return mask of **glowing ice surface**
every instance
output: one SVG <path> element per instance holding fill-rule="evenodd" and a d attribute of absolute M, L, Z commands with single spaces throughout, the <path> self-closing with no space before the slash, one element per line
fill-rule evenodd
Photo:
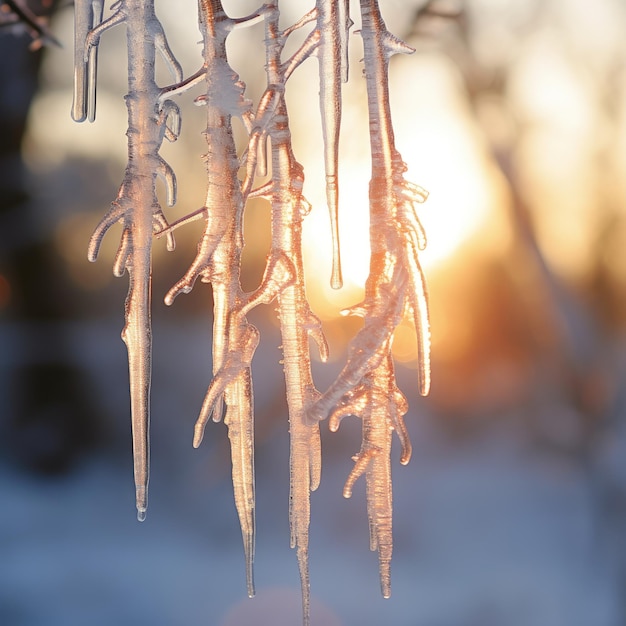
<path fill-rule="evenodd" d="M 395 431 L 402 443 L 401 464 L 409 463 L 411 446 L 403 420 L 409 404 L 396 385 L 391 349 L 393 332 L 407 312 L 416 325 L 420 358 L 419 389 L 424 396 L 430 387 L 427 293 L 418 255 L 427 243 L 414 206 L 426 199 L 426 191 L 404 179 L 405 166 L 395 146 L 388 99 L 388 61 L 393 54 L 413 50 L 387 31 L 376 0 L 360 0 L 372 157 L 370 192 L 370 235 L 372 255 L 364 302 L 346 312 L 364 317 L 364 325 L 352 342 L 345 367 L 323 395 L 314 386 L 310 367 L 309 336 L 316 341 L 323 361 L 329 356 L 321 324 L 307 303 L 301 245 L 303 221 L 311 207 L 303 195 L 304 172 L 293 151 L 285 93 L 289 78 L 308 57 L 318 58 L 327 206 L 330 214 L 333 257 L 331 283 L 337 289 L 342 283 L 338 226 L 339 144 L 342 105 L 340 84 L 348 79 L 348 38 L 351 25 L 348 0 L 317 0 L 314 7 L 293 25 L 281 30 L 278 3 L 267 3 L 247 17 L 231 18 L 218 0 L 198 0 L 203 57 L 200 69 L 185 79 L 155 12 L 153 0 L 118 0 L 103 22 L 103 0 L 76 0 L 74 120 L 95 119 L 97 49 L 103 32 L 121 23 L 126 25 L 128 58 L 128 162 L 118 195 L 92 235 L 88 258 L 95 261 L 102 239 L 112 225 L 121 221 L 123 229 L 113 271 L 118 277 L 128 271 L 129 285 L 122 336 L 128 348 L 137 518 L 145 519 L 149 470 L 152 236 L 167 236 L 169 250 L 174 248 L 173 230 L 199 217 L 206 223 L 193 263 L 164 298 L 169 306 L 180 293 L 189 293 L 198 279 L 213 286 L 213 373 L 195 428 L 193 446 L 200 446 L 207 422 L 224 420 L 230 438 L 234 497 L 244 544 L 248 595 L 254 595 L 253 569 L 255 534 L 254 416 L 251 365 L 260 336 L 246 316 L 255 306 L 276 301 L 280 323 L 289 417 L 290 447 L 289 517 L 292 547 L 296 549 L 302 588 L 304 625 L 308 625 L 310 594 L 308 555 L 311 492 L 319 486 L 321 471 L 320 419 L 329 418 L 330 429 L 336 432 L 343 416 L 354 415 L 362 419 L 362 443 L 344 487 L 344 496 L 350 497 L 354 483 L 364 473 L 366 477 L 371 550 L 378 550 L 382 593 L 389 597 L 392 544 L 391 435 Z M 157 178 L 164 182 L 168 207 L 176 203 L 176 177 L 159 152 L 163 140 L 175 141 L 180 133 L 181 113 L 173 97 L 203 84 L 204 90 L 194 101 L 206 107 L 206 151 L 207 190 L 204 206 L 169 225 L 159 204 L 155 187 Z M 244 212 L 248 198 L 264 198 L 271 203 L 272 244 L 260 286 L 247 294 L 240 283 Z M 257 105 L 245 97 L 246 87 L 229 64 L 226 42 L 231 30 L 264 22 L 266 87 Z M 172 74 L 172 84 L 161 87 L 155 83 L 155 57 L 158 50 Z M 239 117 L 249 136 L 246 148 L 238 156 L 232 129 L 232 118 Z M 286 43 L 293 32 L 311 29 L 289 59 L 282 58 Z M 258 176 L 269 176 L 266 182 L 255 188 Z"/>

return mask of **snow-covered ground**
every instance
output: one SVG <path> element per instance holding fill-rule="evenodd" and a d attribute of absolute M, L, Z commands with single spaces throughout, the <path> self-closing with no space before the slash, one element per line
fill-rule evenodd
<path fill-rule="evenodd" d="M 0 470 L 0 624 L 11 626 L 137 625 L 288 626 L 300 624 L 300 596 L 295 554 L 288 546 L 288 432 L 282 397 L 279 356 L 270 332 L 255 358 L 257 421 L 257 506 L 256 599 L 246 598 L 243 556 L 230 485 L 228 450 L 223 425 L 210 424 L 202 448 L 191 449 L 192 427 L 207 383 L 206 324 L 200 322 L 155 329 L 152 478 L 148 519 L 141 525 L 135 517 L 127 418 L 125 349 L 113 325 L 90 322 L 68 328 L 76 359 L 90 375 L 100 412 L 110 420 L 113 444 L 84 459 L 67 477 L 34 478 L 2 463 Z M 392 568 L 392 598 L 384 601 L 379 592 L 376 554 L 369 551 L 363 484 L 358 483 L 351 501 L 342 499 L 341 488 L 359 445 L 359 425 L 346 419 L 337 435 L 323 430 L 325 461 L 321 487 L 313 496 L 310 545 L 313 626 L 617 626 L 624 623 L 621 593 L 619 529 L 609 527 L 592 473 L 572 459 L 539 452 L 526 443 L 518 425 L 524 416 L 508 417 L 479 435 L 454 443 L 413 397 L 407 421 L 414 443 L 413 460 L 404 468 L 394 459 L 395 550 Z M 3 371 L 18 357 L 4 352 Z M 2 330 L 5 347 L 16 328 Z"/>

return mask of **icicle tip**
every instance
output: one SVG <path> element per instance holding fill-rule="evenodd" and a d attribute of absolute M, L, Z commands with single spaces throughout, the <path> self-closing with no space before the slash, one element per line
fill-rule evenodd
<path fill-rule="evenodd" d="M 193 446 L 195 449 L 199 448 L 202 442 L 204 436 L 205 424 L 203 423 L 201 424 L 197 424 L 194 429 Z"/>
<path fill-rule="evenodd" d="M 147 490 L 146 486 L 142 485 L 136 485 L 136 498 L 137 518 L 139 522 L 143 522 L 146 518 L 147 508 Z"/>

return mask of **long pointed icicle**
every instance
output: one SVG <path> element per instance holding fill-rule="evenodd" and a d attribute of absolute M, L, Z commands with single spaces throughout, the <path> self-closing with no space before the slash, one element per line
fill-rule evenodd
<path fill-rule="evenodd" d="M 204 132 L 208 147 L 205 157 L 208 182 L 205 206 L 206 228 L 195 259 L 185 275 L 166 296 L 166 303 L 170 304 L 178 293 L 190 291 L 198 276 L 212 284 L 214 307 L 213 338 L 213 377 L 195 428 L 194 446 L 199 447 L 206 422 L 211 415 L 214 421 L 220 421 L 225 406 L 224 421 L 227 427 L 231 448 L 233 491 L 241 528 L 246 566 L 247 591 L 250 598 L 255 594 L 253 574 L 255 531 L 254 432 L 251 362 L 258 341 L 258 331 L 246 319 L 246 297 L 240 286 L 240 268 L 243 245 L 243 220 L 244 200 L 237 172 L 239 168 L 232 128 L 232 116 L 245 114 L 248 105 L 243 97 L 243 84 L 227 63 L 226 40 L 230 32 L 246 21 L 230 19 L 225 13 L 220 0 L 198 0 L 199 18 L 204 44 L 206 92 L 199 101 L 207 107 L 207 125 Z M 257 17 L 252 15 L 248 21 L 253 22 Z"/>
<path fill-rule="evenodd" d="M 115 11 L 105 22 L 100 23 L 102 3 L 98 0 L 88 4 L 81 0 L 77 7 L 76 40 L 75 97 L 73 115 L 75 119 L 93 118 L 95 97 L 95 52 L 101 34 L 107 29 L 122 22 L 126 23 L 129 66 L 127 105 L 128 115 L 128 162 L 118 196 L 92 236 L 88 258 L 96 260 L 101 240 L 111 226 L 118 221 L 123 222 L 123 233 L 113 272 L 120 277 L 126 269 L 129 275 L 129 288 L 125 309 L 125 324 L 122 334 L 128 352 L 134 468 L 137 516 L 141 522 L 145 519 L 148 499 L 150 398 L 152 346 L 151 309 L 152 236 L 154 231 L 168 226 L 156 195 L 155 181 L 158 175 L 165 177 L 169 190 L 169 202 L 174 202 L 175 179 L 171 169 L 158 154 L 164 135 L 160 104 L 161 91 L 155 81 L 155 33 L 161 31 L 152 0 L 123 0 L 117 3 Z M 168 247 L 174 247 L 171 238 Z"/>
<path fill-rule="evenodd" d="M 136 0 L 127 0 L 127 42 L 130 62 L 139 70 L 129 75 L 129 94 L 127 98 L 129 121 L 129 164 L 126 176 L 129 196 L 135 201 L 130 218 L 132 256 L 127 266 L 130 284 L 126 308 L 127 322 L 122 336 L 128 348 L 135 467 L 136 501 L 139 521 L 145 519 L 147 507 L 147 492 L 149 476 L 149 442 L 151 355 L 151 266 L 152 216 L 155 200 L 154 177 L 151 160 L 144 157 L 153 152 L 152 143 L 159 133 L 154 118 L 154 107 L 158 92 L 154 77 L 154 47 L 151 41 L 142 36 L 146 24 L 153 15 L 153 10 L 149 3 Z"/>
<path fill-rule="evenodd" d="M 314 319 L 307 302 L 305 292 L 301 241 L 304 200 L 302 196 L 303 172 L 292 151 L 288 117 L 285 101 L 281 96 L 269 131 L 272 149 L 272 254 L 280 253 L 289 259 L 295 271 L 295 281 L 278 295 L 278 299 L 289 415 L 290 447 L 290 484 L 289 511 L 291 534 L 291 546 L 296 549 L 301 581 L 304 625 L 308 626 L 310 617 L 310 589 L 308 559 L 310 512 L 310 492 L 319 486 L 321 471 L 321 449 L 319 425 L 308 421 L 306 417 L 307 408 L 318 395 L 312 380 L 308 345 L 309 327 L 304 321 Z M 278 26 L 279 15 L 276 9 L 266 18 L 266 65 L 269 84 L 283 85 L 284 80 L 281 70 L 280 59 L 284 42 Z"/>
<path fill-rule="evenodd" d="M 332 242 L 332 261 L 331 286 L 335 289 L 340 289 L 343 283 L 341 267 L 338 216 L 338 155 L 341 118 L 341 84 L 347 75 L 347 28 L 349 19 L 346 3 L 341 0 L 317 0 L 317 28 L 320 38 L 318 50 L 320 83 L 320 105 L 324 143 L 324 158 L 326 178 L 326 194 L 331 224 Z"/>

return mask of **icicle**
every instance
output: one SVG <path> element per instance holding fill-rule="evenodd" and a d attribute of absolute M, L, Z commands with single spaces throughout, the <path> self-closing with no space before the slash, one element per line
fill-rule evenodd
<path fill-rule="evenodd" d="M 101 23 L 103 12 L 103 0 L 76 0 L 75 5 L 74 54 L 74 99 L 72 107 L 72 117 L 74 121 L 81 122 L 87 119 L 92 123 L 95 119 L 95 107 L 97 72 L 97 46 L 92 46 L 87 53 L 85 47 L 88 34 Z"/>
<path fill-rule="evenodd" d="M 364 420 L 364 428 L 368 434 L 365 438 L 377 443 L 371 449 L 377 451 L 372 456 L 370 465 L 367 469 L 366 484 L 370 533 L 370 550 L 378 550 L 381 592 L 384 598 L 389 598 L 391 594 L 390 567 L 393 547 L 392 522 L 392 500 L 390 455 L 391 451 L 391 430 L 387 422 L 384 402 L 376 402 L 384 398 L 377 398 L 372 402 L 371 416 L 370 420 Z"/>
<path fill-rule="evenodd" d="M 428 309 L 425 279 L 417 257 L 417 252 L 411 243 L 407 246 L 406 263 L 409 270 L 411 285 L 408 296 L 409 300 L 409 305 L 412 310 L 414 323 L 418 342 L 418 355 L 419 391 L 422 396 L 428 395 L 430 388 L 430 331 L 428 317 Z"/>
<path fill-rule="evenodd" d="M 126 23 L 129 64 L 128 91 L 126 102 L 128 113 L 128 164 L 116 200 L 94 231 L 89 245 L 88 258 L 93 262 L 97 257 L 102 239 L 114 222 L 123 221 L 124 228 L 113 268 L 114 275 L 121 276 L 126 270 L 129 275 L 129 289 L 125 309 L 125 324 L 122 334 L 128 353 L 135 485 L 137 514 L 140 521 L 146 517 L 149 474 L 149 442 L 151 355 L 151 249 L 153 232 L 169 228 L 156 196 L 155 177 L 161 176 L 166 184 L 168 205 L 175 202 L 175 178 L 172 169 L 158 154 L 163 138 L 166 117 L 172 116 L 174 131 L 178 127 L 177 108 L 173 103 L 164 104 L 162 117 L 158 115 L 161 92 L 155 81 L 155 51 L 158 44 L 166 56 L 171 54 L 162 29 L 155 15 L 152 0 L 123 0 L 112 7 L 113 13 L 105 21 L 101 21 L 103 5 L 101 0 L 86 2 L 79 0 L 76 9 L 75 44 L 75 94 L 72 114 L 75 120 L 93 119 L 95 108 L 95 82 L 97 49 L 101 35 L 107 30 L 122 22 Z M 173 236 L 168 232 L 168 248 L 174 249 Z"/>
<path fill-rule="evenodd" d="M 316 18 L 316 26 L 293 56 L 282 65 L 283 80 L 287 80 L 298 65 L 314 53 L 319 58 L 320 106 L 324 144 L 324 158 L 326 177 L 326 194 L 331 226 L 332 250 L 331 287 L 339 290 L 343 283 L 341 265 L 338 220 L 338 158 L 339 136 L 341 121 L 341 79 L 347 79 L 347 34 L 351 23 L 349 17 L 347 3 L 343 0 L 317 0 L 316 8 L 307 14 L 296 24 L 282 33 L 283 38 L 298 28 Z"/>
<path fill-rule="evenodd" d="M 198 0 L 204 59 L 201 69 L 185 79 L 154 11 L 154 0 L 119 0 L 110 7 L 111 15 L 102 22 L 103 0 L 76 0 L 74 120 L 94 119 L 97 52 L 102 33 L 123 22 L 126 26 L 129 63 L 128 112 L 128 162 L 118 195 L 92 235 L 87 256 L 95 261 L 103 238 L 114 223 L 122 222 L 122 233 L 112 272 L 118 276 L 129 273 L 129 285 L 122 336 L 128 351 L 137 518 L 145 519 L 148 498 L 151 353 L 151 294 L 152 236 L 166 236 L 168 249 L 174 249 L 173 230 L 197 218 L 205 219 L 205 229 L 190 267 L 164 297 L 169 306 L 178 294 L 190 292 L 198 278 L 213 286 L 213 319 L 212 376 L 195 426 L 193 445 L 199 447 L 209 420 L 226 422 L 231 450 L 233 493 L 241 528 L 248 595 L 254 596 L 255 500 L 253 392 L 251 366 L 260 335 L 246 317 L 255 306 L 277 301 L 280 323 L 290 431 L 289 542 L 296 551 L 302 590 L 303 624 L 309 626 L 310 588 L 308 556 L 311 495 L 321 480 L 321 447 L 319 421 L 328 418 L 330 430 L 337 431 L 343 418 L 352 415 L 362 419 L 362 442 L 344 486 L 343 495 L 350 498 L 356 479 L 365 474 L 371 549 L 378 552 L 382 596 L 391 594 L 392 519 L 391 442 L 394 430 L 401 446 L 400 464 L 409 463 L 412 447 L 404 421 L 409 404 L 396 385 L 391 351 L 392 335 L 405 314 L 412 314 L 418 341 L 420 394 L 427 394 L 430 386 L 430 343 L 426 286 L 418 255 L 426 247 L 426 236 L 414 206 L 427 198 L 427 191 L 403 179 L 406 168 L 395 146 L 388 96 L 388 62 L 393 54 L 414 52 L 408 45 L 387 31 L 376 0 L 360 0 L 372 159 L 370 190 L 370 239 L 372 254 L 364 301 L 342 312 L 363 317 L 363 326 L 350 344 L 347 363 L 324 395 L 316 391 L 311 375 L 309 337 L 316 341 L 322 361 L 328 359 L 328 346 L 319 321 L 306 300 L 302 254 L 302 221 L 312 208 L 302 194 L 304 173 L 293 152 L 285 94 L 287 80 L 308 57 L 318 57 L 327 203 L 330 215 L 333 255 L 331 285 L 342 286 L 338 221 L 338 151 L 341 120 L 341 82 L 348 79 L 349 0 L 316 0 L 315 7 L 290 27 L 280 31 L 278 3 L 270 2 L 244 18 L 230 18 L 219 0 Z M 156 195 L 156 178 L 163 180 L 167 205 L 176 203 L 176 176 L 159 152 L 163 140 L 177 141 L 181 126 L 180 108 L 171 99 L 204 81 L 205 90 L 194 102 L 205 107 L 207 152 L 204 156 L 209 181 L 203 207 L 169 224 Z M 247 198 L 265 198 L 271 202 L 272 242 L 261 284 L 249 294 L 242 291 L 240 278 L 244 211 Z M 245 86 L 229 65 L 226 45 L 229 32 L 264 20 L 267 86 L 256 110 L 245 96 Z M 291 58 L 281 61 L 289 35 L 310 24 L 315 24 Z M 240 117 L 248 134 L 248 144 L 241 157 L 236 154 L 231 118 Z M 172 74 L 173 84 L 160 88 L 155 81 L 155 58 L 158 51 Z M 270 171 L 270 180 L 254 189 L 255 178 Z M 243 182 L 237 177 L 241 166 L 246 167 Z"/>
<path fill-rule="evenodd" d="M 338 5 L 338 9 L 339 13 L 338 17 L 340 28 L 339 32 L 340 38 L 341 60 L 341 78 L 344 83 L 348 82 L 349 76 L 349 52 L 348 48 L 349 34 L 349 30 L 353 24 L 349 13 L 350 0 L 339 0 Z"/>
<path fill-rule="evenodd" d="M 226 15 L 219 0 L 199 0 L 199 19 L 204 43 L 205 93 L 195 100 L 207 107 L 207 126 L 204 133 L 209 147 L 205 157 L 208 181 L 206 206 L 195 214 L 206 216 L 206 228 L 194 260 L 187 272 L 166 295 L 165 302 L 170 305 L 179 293 L 189 293 L 198 277 L 212 284 L 214 305 L 213 342 L 213 375 L 195 429 L 193 445 L 199 447 L 207 420 L 219 421 L 226 407 L 224 420 L 227 425 L 231 447 L 232 475 L 235 503 L 240 522 L 246 566 L 247 591 L 249 596 L 254 596 L 253 566 L 254 554 L 255 517 L 253 392 L 250 366 L 259 338 L 258 330 L 245 319 L 246 313 L 259 302 L 271 300 L 289 279 L 290 271 L 285 259 L 275 258 L 275 269 L 252 298 L 247 298 L 240 287 L 240 267 L 243 244 L 243 219 L 244 197 L 237 175 L 239 164 L 236 154 L 231 122 L 232 115 L 249 116 L 250 104 L 243 97 L 244 85 L 229 66 L 226 53 L 226 38 L 233 29 L 262 18 L 265 13 L 265 8 L 247 18 L 233 20 Z M 174 224 L 179 225 L 194 219 L 192 214 Z M 255 162 L 250 168 L 250 187 L 256 166 Z M 256 150 L 249 150 L 249 154 L 256 156 Z M 175 90 L 182 91 L 182 85 Z"/>
<path fill-rule="evenodd" d="M 224 420 L 227 427 L 233 456 L 232 467 L 232 479 L 236 509 L 240 512 L 239 516 L 244 550 L 246 569 L 247 592 L 249 597 L 253 597 L 255 593 L 253 565 L 255 548 L 255 494 L 254 471 L 254 446 L 249 444 L 254 438 L 253 401 L 252 385 L 250 369 L 248 367 L 238 378 L 232 387 L 232 392 L 236 398 L 235 402 L 227 402 L 227 410 Z"/>
<path fill-rule="evenodd" d="M 420 393 L 427 394 L 430 382 L 429 363 L 430 341 L 428 327 L 426 286 L 416 253 L 426 246 L 426 238 L 412 203 L 425 201 L 427 194 L 423 189 L 404 180 L 405 165 L 395 147 L 388 97 L 388 61 L 393 52 L 411 52 L 410 48 L 388 33 L 375 0 L 361 0 L 361 6 L 372 159 L 372 178 L 370 184 L 370 229 L 371 261 L 364 302 L 341 313 L 363 316 L 365 324 L 350 344 L 347 362 L 336 380 L 308 409 L 308 417 L 312 422 L 329 417 L 330 430 L 336 431 L 345 415 L 356 415 L 362 419 L 362 442 L 360 451 L 354 458 L 355 464 L 345 483 L 343 496 L 350 497 L 354 483 L 362 474 L 366 474 L 371 550 L 378 550 L 381 588 L 384 597 L 390 597 L 390 566 L 392 551 L 392 491 L 390 461 L 392 431 L 396 431 L 402 447 L 401 464 L 409 463 L 411 446 L 403 418 L 408 408 L 405 398 L 397 388 L 391 355 L 392 334 L 407 308 L 413 312 L 417 332 L 420 363 Z"/>
<path fill-rule="evenodd" d="M 149 471 L 149 428 L 150 406 L 151 356 L 150 287 L 150 273 L 151 267 L 149 253 L 137 254 L 137 250 L 133 249 L 132 270 L 129 266 L 130 285 L 127 300 L 127 322 L 122 333 L 122 338 L 127 346 L 129 363 L 132 430 L 137 517 L 139 521 L 145 521 L 147 506 Z"/>
<path fill-rule="evenodd" d="M 317 5 L 318 16 L 317 29 L 320 34 L 320 43 L 318 52 L 320 83 L 320 107 L 322 118 L 322 129 L 324 140 L 324 158 L 326 177 L 326 194 L 331 226 L 332 242 L 332 258 L 331 287 L 339 290 L 343 284 L 340 251 L 338 217 L 338 154 L 341 119 L 341 87 L 342 77 L 347 74 L 347 46 L 346 25 L 349 18 L 346 14 L 346 5 L 340 0 L 318 0 Z"/>

